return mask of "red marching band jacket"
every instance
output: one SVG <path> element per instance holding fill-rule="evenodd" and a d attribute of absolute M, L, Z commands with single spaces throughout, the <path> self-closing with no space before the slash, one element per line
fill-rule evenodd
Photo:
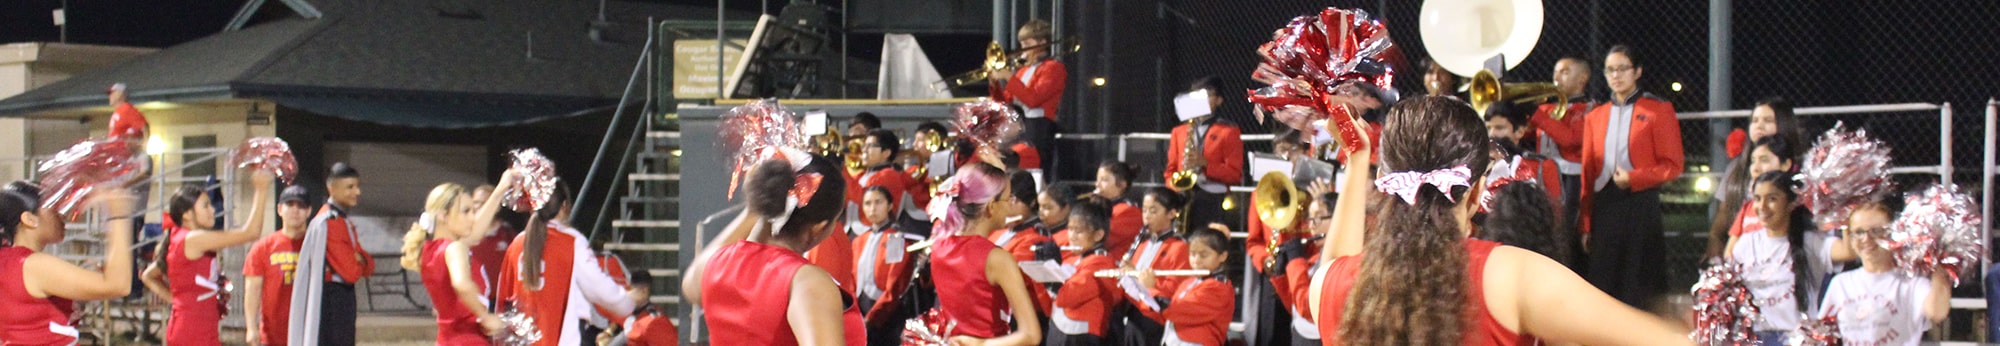
<path fill-rule="evenodd" d="M 1242 130 L 1233 123 L 1220 119 L 1213 119 L 1203 134 L 1202 156 L 1208 162 L 1201 175 L 1207 180 L 1227 185 L 1241 185 L 1243 179 L 1246 157 L 1241 139 Z M 1185 150 L 1190 129 L 1189 124 L 1184 123 L 1173 128 L 1167 155 L 1167 165 L 1163 173 L 1166 179 L 1171 179 L 1173 173 L 1182 170 L 1184 166 L 1181 153 Z"/>
<path fill-rule="evenodd" d="M 1655 188 L 1680 176 L 1684 169 L 1684 155 L 1678 119 L 1671 103 L 1648 94 L 1641 93 L 1631 97 L 1630 103 L 1634 105 L 1630 134 L 1628 157 L 1634 168 L 1630 172 L 1630 191 L 1641 191 Z M 1606 155 L 1604 145 L 1612 104 L 1606 103 L 1594 107 L 1584 120 L 1585 124 L 1582 148 L 1583 167 L 1581 199 L 1582 203 L 1579 225 L 1580 230 L 1587 234 L 1589 229 L 1595 178 L 1607 168 L 1603 167 Z M 1610 187 L 1616 183 L 1606 183 Z"/>
<path fill-rule="evenodd" d="M 1009 104 L 1018 103 L 1029 109 L 1041 109 L 1044 117 L 1051 121 L 1056 121 L 1057 113 L 1066 84 L 1067 73 L 1065 64 L 1053 59 L 1045 59 L 1036 64 L 1017 68 L 1014 75 L 1010 77 L 1004 87 L 993 89 L 989 96 L 994 100 Z M 1033 76 L 1027 75 L 1032 70 Z"/>

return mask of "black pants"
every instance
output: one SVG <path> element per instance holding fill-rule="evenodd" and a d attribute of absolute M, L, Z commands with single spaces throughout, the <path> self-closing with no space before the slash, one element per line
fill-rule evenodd
<path fill-rule="evenodd" d="M 1210 223 L 1224 222 L 1224 211 L 1221 207 L 1225 195 L 1207 192 L 1198 186 L 1187 191 L 1186 193 L 1190 199 L 1189 204 L 1185 211 L 1187 215 L 1188 223 L 1185 228 L 1189 230 L 1202 229 L 1207 229 Z M 1239 229 L 1242 227 L 1232 227 L 1232 229 Z"/>
<path fill-rule="evenodd" d="M 1599 289 L 1628 305 L 1644 310 L 1651 308 L 1650 303 L 1664 285 L 1666 271 L 1662 211 L 1657 190 L 1634 192 L 1613 185 L 1594 193 L 1591 216 L 1591 237 L 1587 245 L 1590 250 L 1586 279 Z"/>
<path fill-rule="evenodd" d="M 1090 334 L 1074 335 L 1067 334 L 1052 329 L 1043 331 L 1049 335 L 1044 342 L 1044 346 L 1095 346 L 1103 344 L 1104 338 Z"/>
<path fill-rule="evenodd" d="M 1164 335 L 1164 324 L 1147 317 L 1140 313 L 1139 309 L 1128 305 L 1121 309 L 1124 313 L 1122 319 L 1126 322 L 1124 326 L 1111 326 L 1115 328 L 1124 328 L 1123 332 L 1119 333 L 1122 338 L 1117 344 L 1131 346 L 1145 346 L 1160 345 Z"/>
<path fill-rule="evenodd" d="M 323 286 L 319 331 L 319 344 L 324 345 L 356 345 L 356 337 L 357 304 L 354 284 L 327 281 Z"/>
<path fill-rule="evenodd" d="M 1300 334 L 1296 330 L 1286 329 L 1290 332 L 1291 340 L 1290 345 L 1297 346 L 1312 346 L 1323 345 L 1322 339 L 1308 338 Z"/>
<path fill-rule="evenodd" d="M 1278 291 L 1264 275 L 1252 275 L 1253 282 L 1244 284 L 1245 294 L 1253 297 L 1254 306 L 1246 312 L 1245 340 L 1247 345 L 1275 345 L 1284 343 L 1289 337 L 1291 315 L 1277 298 Z"/>
<path fill-rule="evenodd" d="M 1559 211 L 1561 219 L 1561 230 L 1569 232 L 1569 238 L 1570 258 L 1563 264 L 1574 272 L 1580 274 L 1586 273 L 1588 268 L 1586 252 L 1582 242 L 1582 237 L 1578 223 L 1581 209 L 1580 192 L 1581 178 L 1577 175 L 1559 174 L 1559 184 L 1562 195 L 1561 206 Z"/>
<path fill-rule="evenodd" d="M 1024 118 L 1021 124 L 1023 125 L 1020 138 L 1036 149 L 1040 157 L 1044 172 L 1053 172 L 1051 165 L 1055 160 L 1055 134 L 1059 131 L 1055 123 L 1047 118 Z"/>

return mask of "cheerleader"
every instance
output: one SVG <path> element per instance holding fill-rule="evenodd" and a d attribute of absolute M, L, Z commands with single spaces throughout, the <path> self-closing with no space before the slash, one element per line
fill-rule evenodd
<path fill-rule="evenodd" d="M 533 345 L 577 345 L 583 343 L 582 324 L 589 318 L 592 305 L 622 314 L 631 311 L 636 304 L 617 281 L 602 270 L 584 235 L 567 224 L 571 207 L 569 189 L 561 184 L 557 184 L 542 208 L 531 214 L 527 226 L 507 250 L 498 282 L 498 310 L 517 309 L 533 319 L 538 330 L 544 332 L 543 337 Z M 621 321 L 625 316 L 618 315 L 609 318 Z"/>
<path fill-rule="evenodd" d="M 898 345 L 901 341 L 902 322 L 913 316 L 903 313 L 898 299 L 908 287 L 913 262 L 906 253 L 906 244 L 912 241 L 921 241 L 920 237 L 902 232 L 896 222 L 894 192 L 886 187 L 878 185 L 866 188 L 862 205 L 863 219 L 872 226 L 855 238 L 852 244 L 854 253 L 859 254 L 856 298 L 866 323 L 870 345 Z"/>
<path fill-rule="evenodd" d="M 1183 201 L 1178 193 L 1164 187 L 1156 187 L 1147 190 L 1143 203 L 1144 230 L 1136 241 L 1134 251 L 1127 254 L 1120 264 L 1122 269 L 1139 271 L 1188 269 L 1188 246 L 1175 228 L 1177 216 L 1182 212 Z M 1132 309 L 1126 314 L 1128 337 L 1135 337 L 1148 345 L 1160 343 L 1164 332 L 1164 317 L 1157 311 L 1143 308 L 1147 303 L 1130 296 Z M 1181 285 L 1188 278 L 1178 277 L 1160 278 L 1158 284 L 1146 287 L 1149 296 L 1170 296 L 1178 291 Z"/>
<path fill-rule="evenodd" d="M 9 313 L 0 314 L 0 339 L 9 345 L 71 345 L 77 342 L 78 331 L 71 325 L 74 301 L 103 300 L 125 297 L 130 293 L 133 274 L 131 251 L 106 251 L 101 271 L 93 271 L 41 251 L 45 246 L 62 242 L 65 236 L 65 215 L 40 208 L 43 199 L 40 187 L 27 181 L 16 181 L 0 190 L 0 306 L 5 306 Z M 122 189 L 103 189 L 89 197 L 96 203 L 102 203 L 98 209 L 111 217 L 105 219 L 105 246 L 109 249 L 126 249 L 131 247 L 136 196 Z"/>
<path fill-rule="evenodd" d="M 489 302 L 484 293 L 489 286 L 483 274 L 488 265 L 472 254 L 487 235 L 493 215 L 498 211 L 499 199 L 490 197 L 485 201 L 474 200 L 464 187 L 457 184 L 445 183 L 434 188 L 427 198 L 423 214 L 406 235 L 402 265 L 407 269 L 418 272 L 432 303 L 437 320 L 437 345 L 489 345 L 489 336 L 498 334 L 502 325 L 497 316 L 489 311 Z M 512 186 L 515 174 L 511 172 L 503 176 L 500 186 Z"/>
<path fill-rule="evenodd" d="M 1134 164 L 1117 161 L 1107 161 L 1099 165 L 1094 184 L 1095 190 L 1092 194 L 1112 202 L 1109 235 L 1106 245 L 1112 256 L 1122 258 L 1130 249 L 1133 241 L 1138 235 L 1143 223 L 1140 211 L 1139 201 L 1128 198 L 1127 191 L 1139 168 Z"/>
<path fill-rule="evenodd" d="M 1235 308 L 1234 290 L 1221 266 L 1228 256 L 1227 250 L 1228 237 L 1219 224 L 1215 228 L 1190 230 L 1188 237 L 1187 261 L 1192 269 L 1211 271 L 1210 275 L 1187 280 L 1166 295 L 1157 295 L 1150 298 L 1157 301 L 1158 313 L 1165 322 L 1162 346 L 1221 346 L 1227 344 L 1231 315 Z M 1137 279 L 1142 288 L 1155 291 L 1161 285 L 1153 270 L 1140 270 Z M 1153 310 L 1152 305 L 1138 305 L 1148 310 Z"/>
<path fill-rule="evenodd" d="M 994 230 L 1002 228 L 1005 219 L 1021 212 L 1006 202 L 1012 195 L 1003 171 L 987 164 L 975 163 L 960 167 L 954 176 L 943 183 L 929 208 L 936 232 L 930 255 L 930 276 L 939 295 L 939 311 L 942 316 L 956 325 L 951 341 L 960 345 L 1031 345 L 1041 341 L 1040 327 L 1028 287 L 1013 255 L 991 242 L 988 237 Z M 1009 331 L 1010 322 L 1017 327 Z"/>
<path fill-rule="evenodd" d="M 1862 269 L 1835 275 L 1819 308 L 1819 317 L 1836 317 L 1841 340 L 1851 344 L 1870 345 L 1916 345 L 1929 327 L 1944 320 L 1949 310 L 1951 282 L 1945 271 L 1935 269 L 1927 279 L 1898 271 L 1891 253 L 1876 241 L 1887 238 L 1886 229 L 1900 209 L 1895 198 L 1887 198 L 1881 201 L 1860 205 L 1849 216 L 1843 239 L 1844 245 L 1854 249 L 1862 260 Z"/>
<path fill-rule="evenodd" d="M 698 255 L 682 282 L 683 294 L 703 309 L 712 345 L 864 345 L 866 337 L 859 310 L 828 272 L 809 263 L 802 254 L 841 230 L 837 218 L 844 207 L 844 179 L 836 166 L 825 158 L 787 149 L 787 155 L 757 164 L 744 185 L 747 208 Z"/>
<path fill-rule="evenodd" d="M 1097 271 L 1116 269 L 1115 259 L 1110 257 L 1104 243 L 1109 225 L 1109 211 L 1103 199 L 1089 198 L 1070 206 L 1066 234 L 1070 239 L 1068 243 L 1078 248 L 1063 263 L 1077 270 L 1060 285 L 1050 285 L 1057 292 L 1050 315 L 1052 330 L 1046 344 L 1052 346 L 1085 346 L 1106 344 L 1111 308 L 1121 301 L 1116 279 L 1095 277 Z"/>
<path fill-rule="evenodd" d="M 1329 236 L 1311 289 L 1309 305 L 1326 343 L 1362 345 L 1451 344 L 1508 345 L 1533 342 L 1527 334 L 1560 342 L 1630 345 L 1685 345 L 1690 341 L 1667 322 L 1620 303 L 1554 261 L 1528 251 L 1465 237 L 1472 231 L 1470 217 L 1482 191 L 1477 185 L 1485 171 L 1468 167 L 1488 167 L 1490 142 L 1480 118 L 1465 103 L 1448 98 L 1428 96 L 1402 101 L 1389 112 L 1381 140 L 1383 179 L 1372 181 L 1359 174 L 1347 174 L 1342 194 L 1333 207 L 1336 233 Z M 1377 229 L 1362 231 L 1369 191 L 1385 191 Z M 1364 145 L 1353 149 L 1349 171 L 1367 171 L 1374 148 Z M 1364 129 L 1349 129 L 1366 136 Z"/>
<path fill-rule="evenodd" d="M 220 345 L 220 321 L 228 303 L 222 289 L 226 281 L 221 276 L 221 265 L 216 252 L 224 248 L 256 241 L 266 231 L 262 226 L 267 205 L 271 204 L 269 188 L 273 176 L 269 172 L 259 171 L 252 174 L 251 187 L 255 192 L 244 228 L 226 231 L 216 230 L 216 211 L 205 188 L 195 185 L 185 185 L 169 200 L 167 237 L 162 244 L 164 251 L 157 252 L 162 259 L 149 266 L 143 277 L 147 287 L 156 294 L 171 297 L 171 312 L 165 332 L 165 338 L 179 344 Z"/>
<path fill-rule="evenodd" d="M 1801 315 L 1816 315 L 1822 282 L 1833 271 L 1834 261 L 1829 253 L 1839 242 L 1824 232 L 1815 231 L 1810 210 L 1797 202 L 1797 181 L 1787 172 L 1768 172 L 1757 177 L 1752 184 L 1752 199 L 1759 217 L 1766 226 L 1764 230 L 1745 233 L 1729 242 L 1726 253 L 1735 260 L 1744 263 L 1743 278 L 1763 316 L 1756 327 L 1759 340 L 1782 343 L 1791 333 L 1799 328 Z"/>

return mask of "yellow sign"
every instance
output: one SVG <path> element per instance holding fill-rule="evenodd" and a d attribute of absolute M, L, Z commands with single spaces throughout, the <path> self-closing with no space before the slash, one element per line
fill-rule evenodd
<path fill-rule="evenodd" d="M 716 51 L 718 47 L 717 40 L 675 40 L 673 47 L 673 97 L 679 99 L 691 99 L 716 98 L 727 72 L 734 69 L 741 55 L 741 47 L 748 41 L 738 39 L 730 41 L 735 45 L 725 48 L 722 58 L 725 63 L 718 68 Z"/>

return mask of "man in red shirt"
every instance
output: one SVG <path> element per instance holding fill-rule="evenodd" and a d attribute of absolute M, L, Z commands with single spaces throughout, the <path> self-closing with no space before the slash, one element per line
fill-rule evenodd
<path fill-rule="evenodd" d="M 374 260 L 360 245 L 357 231 L 347 220 L 349 210 L 357 205 L 360 195 L 359 172 L 344 162 L 334 163 L 326 182 L 329 196 L 328 201 L 308 226 L 300 251 L 296 277 L 306 278 L 294 287 L 293 297 L 318 297 L 318 300 L 307 299 L 305 304 L 293 305 L 291 313 L 292 325 L 316 327 L 292 329 L 287 342 L 293 344 L 313 344 L 309 340 L 316 340 L 318 344 L 337 345 L 355 345 L 356 298 L 354 290 L 357 283 L 374 271 Z"/>
<path fill-rule="evenodd" d="M 298 257 L 297 250 L 303 241 L 307 223 L 312 212 L 306 201 L 308 192 L 301 186 L 291 186 L 282 191 L 279 200 L 278 214 L 282 225 L 279 231 L 267 234 L 257 241 L 246 256 L 243 271 L 246 282 L 244 300 L 246 327 L 246 342 L 251 345 L 285 345 L 295 269 Z"/>
<path fill-rule="evenodd" d="M 1067 81 L 1067 72 L 1064 64 L 1051 58 L 1047 44 L 1051 42 L 1052 26 L 1046 20 L 1034 19 L 1022 25 L 1017 32 L 1019 48 L 1042 47 L 1023 51 L 1021 58 L 1029 62 L 1017 70 L 998 70 L 989 79 L 990 96 L 993 100 L 1022 107 L 1023 131 L 1020 137 L 1038 150 L 1037 157 L 1051 157 L 1057 113 Z"/>

